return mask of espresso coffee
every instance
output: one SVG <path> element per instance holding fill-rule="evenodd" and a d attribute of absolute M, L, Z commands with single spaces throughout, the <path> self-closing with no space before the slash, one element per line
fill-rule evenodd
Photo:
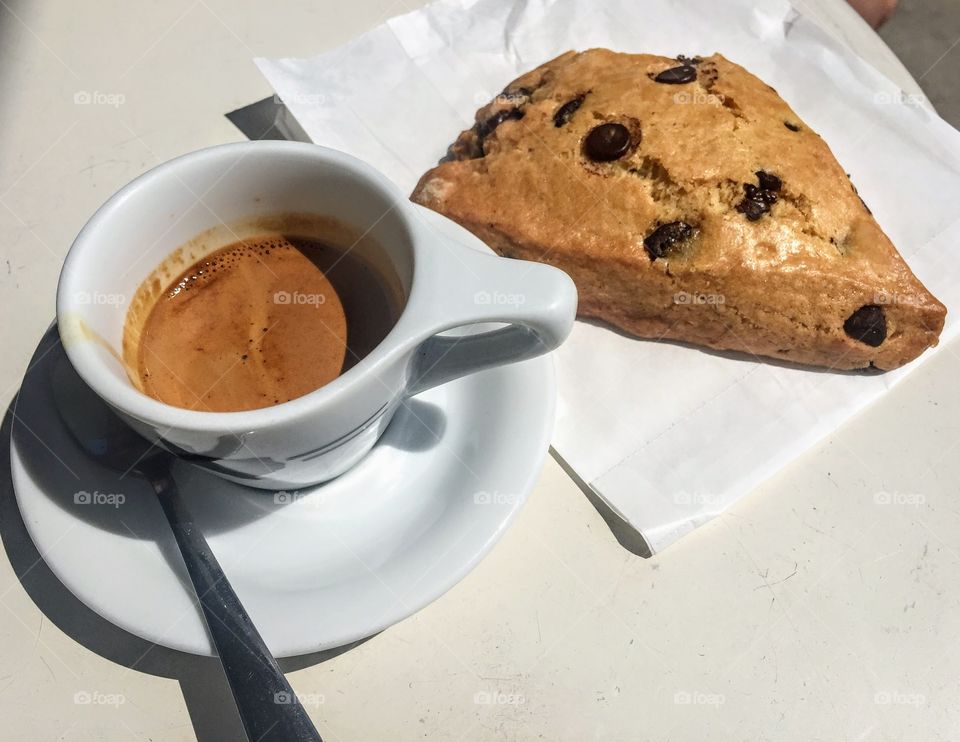
<path fill-rule="evenodd" d="M 374 266 L 352 252 L 313 237 L 268 233 L 243 239 L 206 255 L 175 277 L 140 315 L 132 308 L 125 331 L 125 357 L 134 382 L 145 393 L 165 403 L 192 410 L 213 411 L 240 411 L 261 408 L 295 399 L 337 378 L 380 343 L 395 323 L 399 313 L 398 300 Z"/>

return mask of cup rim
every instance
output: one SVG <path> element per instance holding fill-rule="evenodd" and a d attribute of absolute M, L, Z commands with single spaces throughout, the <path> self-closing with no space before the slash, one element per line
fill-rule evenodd
<path fill-rule="evenodd" d="M 389 362 L 395 354 L 402 351 L 401 335 L 410 331 L 406 328 L 417 271 L 415 228 L 408 214 L 409 205 L 396 186 L 372 166 L 353 156 L 327 147 L 309 143 L 271 140 L 237 142 L 207 147 L 184 154 L 153 167 L 121 187 L 92 215 L 75 238 L 64 260 L 58 281 L 56 307 L 58 331 L 67 357 L 84 382 L 109 404 L 127 415 L 160 428 L 187 429 L 202 432 L 217 432 L 227 430 L 261 430 L 307 417 L 362 383 L 367 373 L 376 376 L 377 368 Z M 396 322 L 380 343 L 355 365 L 325 385 L 292 400 L 252 410 L 219 412 L 191 410 L 162 402 L 140 391 L 128 379 L 119 383 L 105 367 L 102 355 L 91 342 L 62 342 L 67 330 L 66 319 L 80 303 L 73 298 L 86 289 L 79 285 L 79 270 L 89 259 L 104 224 L 122 210 L 132 193 L 149 187 L 159 179 L 168 178 L 187 162 L 233 155 L 243 157 L 254 151 L 264 154 L 272 152 L 296 152 L 316 160 L 317 165 L 334 164 L 356 172 L 395 203 L 394 207 L 409 236 L 412 271 L 411 288 Z"/>

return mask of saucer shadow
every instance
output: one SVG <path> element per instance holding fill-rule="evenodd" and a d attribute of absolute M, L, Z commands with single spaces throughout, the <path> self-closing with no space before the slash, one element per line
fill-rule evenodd
<path fill-rule="evenodd" d="M 116 487 L 118 474 L 96 468 L 74 441 L 71 445 L 54 406 L 50 387 L 51 371 L 67 361 L 54 327 L 45 334 L 17 392 L 5 414 L 0 429 L 0 537 L 16 576 L 39 610 L 67 635 L 91 651 L 119 665 L 142 672 L 179 681 L 197 739 L 201 742 L 233 741 L 247 739 L 218 658 L 198 656 L 157 645 L 115 626 L 77 599 L 55 575 L 32 542 L 15 497 L 11 464 L 11 445 L 15 438 L 25 467 L 55 503 L 96 526 L 132 537 L 156 541 L 188 591 L 192 592 L 182 562 L 155 495 L 145 481 L 131 475 L 123 479 L 123 490 Z M 144 506 L 124 510 L 124 521 L 106 514 L 115 508 L 76 508 L 74 499 L 81 484 L 78 472 L 97 471 L 94 482 L 82 481 L 84 490 L 124 493 Z M 278 660 L 285 673 L 317 665 L 368 641 L 371 637 L 342 647 Z M 218 524 L 223 528 L 236 527 L 256 516 L 257 508 L 248 508 Z M 273 499 L 265 492 L 273 509 Z"/>

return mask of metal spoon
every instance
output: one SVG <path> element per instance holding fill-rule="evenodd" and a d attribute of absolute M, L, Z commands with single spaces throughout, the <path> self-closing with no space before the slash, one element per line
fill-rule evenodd
<path fill-rule="evenodd" d="M 69 369 L 69 373 L 54 373 L 54 393 L 61 416 L 71 434 L 89 455 L 108 468 L 125 473 L 134 470 L 153 486 L 172 531 L 200 604 L 204 618 L 233 694 L 246 733 L 252 742 L 283 741 L 323 741 L 231 586 L 202 533 L 196 527 L 171 475 L 172 455 L 143 439 L 127 426 Z"/>

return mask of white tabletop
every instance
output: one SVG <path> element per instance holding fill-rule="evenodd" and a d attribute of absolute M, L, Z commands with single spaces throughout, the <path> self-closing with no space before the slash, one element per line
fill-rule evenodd
<path fill-rule="evenodd" d="M 960 725 L 956 663 L 960 608 L 954 582 L 960 575 L 960 511 L 954 504 L 955 482 L 960 481 L 960 431 L 952 412 L 960 407 L 958 345 L 954 342 L 877 404 L 731 510 L 656 558 L 642 559 L 623 549 L 582 493 L 551 459 L 519 520 L 485 561 L 457 587 L 418 614 L 355 648 L 323 662 L 311 656 L 284 664 L 326 740 L 585 740 L 948 740 Z M 59 266 L 71 240 L 90 214 L 118 187 L 158 162 L 196 148 L 242 138 L 222 114 L 271 94 L 250 59 L 255 56 L 308 56 L 346 41 L 388 17 L 422 4 L 417 0 L 290 0 L 265 4 L 219 0 L 125 3 L 7 2 L 0 7 L 4 65 L 0 80 L 4 129 L 0 142 L 0 284 L 2 288 L 0 403 L 10 404 L 35 345 L 54 316 L 53 298 Z M 31 550 L 8 500 L 0 513 L 8 558 L 0 558 L 0 739 L 236 740 L 241 736 L 215 663 L 156 648 L 106 625 L 61 588 L 41 560 L 20 580 Z M 885 45 L 839 0 L 794 0 L 911 94 L 917 87 Z"/>

